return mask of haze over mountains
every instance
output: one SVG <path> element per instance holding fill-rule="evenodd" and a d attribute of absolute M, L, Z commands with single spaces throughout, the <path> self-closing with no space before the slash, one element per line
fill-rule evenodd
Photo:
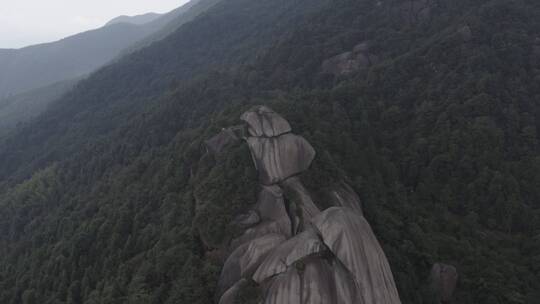
<path fill-rule="evenodd" d="M 44 110 L 53 97 L 58 97 L 65 93 L 58 89 L 63 87 L 66 91 L 71 87 L 65 84 L 74 84 L 80 79 L 123 54 L 132 52 L 162 38 L 173 31 L 183 23 L 189 21 L 209 6 L 213 5 L 218 0 L 196 0 L 163 15 L 151 13 L 134 17 L 121 16 L 112 20 L 103 27 L 68 37 L 59 41 L 27 47 L 20 49 L 0 49 L 0 116 L 6 118 L 0 125 L 0 134 L 7 132 L 20 122 L 26 122 Z"/>
<path fill-rule="evenodd" d="M 128 23 L 138 25 L 142 25 L 148 23 L 157 19 L 162 16 L 161 14 L 153 13 L 146 13 L 148 14 L 144 14 L 135 16 L 120 16 L 113 19 L 106 24 L 106 26 L 118 23 Z"/>
<path fill-rule="evenodd" d="M 540 2 L 533 0 L 407 0 L 385 1 L 357 0 L 202 0 L 184 7 L 185 14 L 170 19 L 165 26 L 120 53 L 119 57 L 75 84 L 70 92 L 52 100 L 46 110 L 0 139 L 0 303 L 93 303 L 212 304 L 220 294 L 218 281 L 233 242 L 241 235 L 237 219 L 255 222 L 259 230 L 276 232 L 275 226 L 256 217 L 241 217 L 260 201 L 259 190 L 269 183 L 257 170 L 264 167 L 273 174 L 288 169 L 265 155 L 273 150 L 281 157 L 309 153 L 305 168 L 290 173 L 313 199 L 314 210 L 333 206 L 327 193 L 341 186 L 344 193 L 358 193 L 362 214 L 372 227 L 367 244 L 377 239 L 389 263 L 383 269 L 393 275 L 402 304 L 439 304 L 441 291 L 434 287 L 432 269 L 442 277 L 442 269 L 453 269 L 455 291 L 445 294 L 445 304 L 537 304 L 540 297 L 540 42 Z M 288 283 L 305 284 L 299 278 L 314 272 L 308 263 L 316 259 L 330 271 L 345 267 L 338 262 L 374 257 L 365 253 L 352 228 L 344 239 L 337 232 L 332 252 L 322 250 L 304 263 L 292 263 L 278 255 L 270 266 L 290 270 L 288 280 L 278 281 L 276 289 L 287 290 Z M 234 304 L 252 304 L 265 298 L 257 283 L 247 280 Z M 306 218 L 296 203 L 308 196 L 284 193 L 288 221 L 297 224 Z M 296 152 L 280 147 L 282 138 L 303 137 L 314 149 L 298 147 Z M 251 138 L 244 142 L 241 127 L 238 136 L 224 128 L 241 124 L 241 118 L 251 123 Z M 251 260 L 232 260 L 233 277 L 245 275 L 240 267 L 250 268 Z M 294 292 L 282 299 L 298 299 L 294 304 L 311 304 L 309 298 Z M 100 30 L 113 31 L 135 26 L 121 22 Z M 252 158 L 249 150 L 261 145 L 259 158 Z M 330 236 L 318 225 L 314 235 Z M 350 219 L 358 215 L 338 213 L 338 217 Z M 236 140 L 214 139 L 217 133 Z M 355 244 L 342 252 L 339 245 Z M 280 196 L 274 184 L 271 195 Z M 219 148 L 207 148 L 209 140 Z M 166 15 L 142 26 L 162 20 Z"/>

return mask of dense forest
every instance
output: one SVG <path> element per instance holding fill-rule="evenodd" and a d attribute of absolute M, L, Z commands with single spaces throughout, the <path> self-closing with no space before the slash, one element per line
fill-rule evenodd
<path fill-rule="evenodd" d="M 256 201 L 256 176 L 247 147 L 235 144 L 216 156 L 207 153 L 203 142 L 227 126 L 238 124 L 240 114 L 255 104 L 266 104 L 281 114 L 319 151 L 312 168 L 302 179 L 311 190 L 344 178 L 360 194 L 365 214 L 388 256 L 403 303 L 431 303 L 428 278 L 432 263 L 443 262 L 457 266 L 460 277 L 454 302 L 466 304 L 534 304 L 540 297 L 540 40 L 540 2 L 532 0 L 406 0 L 382 1 L 358 0 L 223 0 L 169 36 L 98 71 L 48 107 L 45 113 L 0 139 L 0 303 L 200 303 L 214 303 L 216 283 L 223 261 L 223 248 L 236 232 L 229 224 L 239 211 Z M 248 295 L 240 303 L 257 303 Z"/>

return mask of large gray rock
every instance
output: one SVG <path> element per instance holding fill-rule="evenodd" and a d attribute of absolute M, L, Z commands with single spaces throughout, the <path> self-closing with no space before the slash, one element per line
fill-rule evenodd
<path fill-rule="evenodd" d="M 336 257 L 354 277 L 362 303 L 379 304 L 401 304 L 392 273 L 386 257 L 371 228 L 363 216 L 347 208 L 332 207 L 322 212 L 317 218 L 313 219 L 313 224 L 318 230 L 325 244 Z"/>
<path fill-rule="evenodd" d="M 231 248 L 237 248 L 240 246 L 253 240 L 269 234 L 277 234 L 282 235 L 288 239 L 291 235 L 291 224 L 289 218 L 284 218 L 277 221 L 271 221 L 263 222 L 253 227 L 246 230 L 242 235 L 235 239 L 231 243 Z"/>
<path fill-rule="evenodd" d="M 246 243 L 234 250 L 232 254 L 228 257 L 224 264 L 218 283 L 217 290 L 217 294 L 219 298 L 220 298 L 241 279 L 241 272 L 240 261 L 242 257 L 246 251 L 250 243 Z"/>
<path fill-rule="evenodd" d="M 303 231 L 306 226 L 310 223 L 312 218 L 318 215 L 320 212 L 319 208 L 315 204 L 311 196 L 307 189 L 305 188 L 298 177 L 294 176 L 286 180 L 281 184 L 287 195 L 288 199 L 294 203 L 294 207 L 298 217 L 298 220 L 293 223 L 293 231 L 298 232 Z M 294 208 L 291 204 L 290 209 Z M 289 213 L 293 212 L 289 209 Z"/>
<path fill-rule="evenodd" d="M 218 304 L 234 304 L 237 296 L 240 291 L 248 282 L 246 279 L 241 279 L 241 280 L 237 282 L 223 294 L 219 300 Z"/>
<path fill-rule="evenodd" d="M 284 304 L 364 304 L 357 295 L 356 287 L 354 281 L 350 275 L 345 272 L 343 267 L 337 266 L 330 260 L 317 257 L 305 259 L 302 264 L 295 267 L 290 267 L 284 272 L 273 277 L 263 285 L 267 289 L 265 293 L 266 297 L 263 303 Z"/>
<path fill-rule="evenodd" d="M 355 304 L 364 303 L 361 298 L 358 292 L 356 284 L 353 276 L 338 260 L 334 258 L 331 265 L 333 270 L 333 274 L 332 278 L 335 284 L 336 295 L 336 299 L 335 303 L 340 304 Z"/>
<path fill-rule="evenodd" d="M 450 303 L 455 290 L 458 278 L 458 274 L 457 269 L 453 266 L 440 263 L 436 263 L 432 268 L 431 273 L 432 288 L 433 288 L 438 299 L 439 303 Z"/>
<path fill-rule="evenodd" d="M 327 260 L 320 258 L 307 259 L 301 267 L 301 282 L 302 286 L 301 290 L 302 296 L 302 304 L 337 304 L 336 299 L 337 298 L 335 282 L 334 281 L 334 272 Z"/>
<path fill-rule="evenodd" d="M 242 256 L 240 260 L 240 270 L 242 278 L 247 278 L 251 276 L 257 269 L 262 262 L 265 257 L 270 251 L 278 246 L 286 240 L 284 236 L 279 234 L 269 234 L 254 240 L 250 242 L 246 250 Z"/>
<path fill-rule="evenodd" d="M 259 179 L 262 184 L 267 185 L 271 185 L 276 184 L 290 177 L 306 171 L 310 166 L 315 156 L 315 150 L 303 137 L 292 134 L 285 134 L 278 137 L 271 138 L 253 137 L 249 137 L 247 140 L 255 165 L 259 173 Z"/>
<path fill-rule="evenodd" d="M 242 235 L 232 241 L 231 246 L 233 249 L 245 243 L 268 234 L 279 234 L 289 238 L 292 236 L 292 226 L 290 218 L 285 207 L 283 192 L 279 186 L 273 185 L 275 186 L 263 186 L 259 194 L 257 203 L 254 209 L 247 214 L 256 213 L 261 222 L 246 229 Z M 253 220 L 247 221 L 250 223 L 254 222 L 257 218 L 254 216 L 247 218 Z"/>
<path fill-rule="evenodd" d="M 270 186 L 263 186 L 259 194 L 257 204 L 255 208 L 263 220 L 276 221 L 288 216 L 285 206 L 283 191 L 280 187 L 276 185 Z"/>
<path fill-rule="evenodd" d="M 285 119 L 266 106 L 256 106 L 243 114 L 240 118 L 248 124 L 248 131 L 251 136 L 258 137 L 275 137 L 287 133 L 291 131 L 291 127 Z"/>
<path fill-rule="evenodd" d="M 266 290 L 264 299 L 262 303 L 265 304 L 301 304 L 301 285 L 300 276 L 298 272 L 295 268 L 291 268 L 286 272 L 278 275 L 270 281 L 265 284 L 264 289 Z"/>
<path fill-rule="evenodd" d="M 259 238 L 253 240 L 242 245 L 235 249 L 225 262 L 218 283 L 218 296 L 221 296 L 243 278 L 247 278 L 251 276 L 266 255 L 273 249 L 286 240 L 283 235 L 275 234 L 267 234 Z"/>
<path fill-rule="evenodd" d="M 361 215 L 363 214 L 361 201 L 357 193 L 347 183 L 341 182 L 328 190 L 329 197 L 330 199 L 330 203 L 334 206 L 341 207 L 345 207 L 350 209 L 356 212 Z"/>
<path fill-rule="evenodd" d="M 266 257 L 252 277 L 255 282 L 262 283 L 274 276 L 286 272 L 288 268 L 294 264 L 307 258 L 324 252 L 328 250 L 319 237 L 313 229 L 309 229 L 304 232 L 290 239 L 273 249 Z"/>
<path fill-rule="evenodd" d="M 266 295 L 271 300 L 275 299 L 280 301 L 269 303 L 329 304 L 354 304 L 363 303 L 358 296 L 355 281 L 348 271 L 331 257 L 323 257 L 315 255 L 308 255 L 299 262 L 286 268 L 286 270 L 268 278 L 262 285 L 268 288 Z"/>

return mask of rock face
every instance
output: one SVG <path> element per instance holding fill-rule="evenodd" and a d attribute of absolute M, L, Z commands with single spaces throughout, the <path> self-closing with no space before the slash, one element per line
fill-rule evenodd
<path fill-rule="evenodd" d="M 364 303 L 399 303 L 399 297 L 388 262 L 370 226 L 367 222 L 364 217 L 347 208 L 332 207 L 326 210 L 313 221 L 315 226 L 320 233 L 325 244 L 336 257 L 354 277 L 359 294 Z"/>
<path fill-rule="evenodd" d="M 267 185 L 272 185 L 280 182 L 294 175 L 296 175 L 308 169 L 315 156 L 315 152 L 312 146 L 302 137 L 292 134 L 284 134 L 280 136 L 268 138 L 264 137 L 249 137 L 247 140 L 256 167 L 259 172 L 259 178 L 261 183 Z"/>
<path fill-rule="evenodd" d="M 243 114 L 241 118 L 247 125 L 248 136 L 243 137 L 249 146 L 259 177 L 261 188 L 257 202 L 252 209 L 235 219 L 234 224 L 245 228 L 243 233 L 230 243 L 231 254 L 225 262 L 219 282 L 217 294 L 220 304 L 234 303 L 236 295 L 250 280 L 258 285 L 264 297 L 263 304 L 399 304 L 400 300 L 388 262 L 372 230 L 363 216 L 359 197 L 350 186 L 344 183 L 329 188 L 329 205 L 336 206 L 321 211 L 314 202 L 309 191 L 303 184 L 299 175 L 308 169 L 315 156 L 314 148 L 303 138 L 293 134 L 289 122 L 267 107 L 260 105 Z M 221 151 L 226 135 L 220 134 L 221 138 L 210 140 L 212 147 L 209 151 Z M 368 45 L 357 45 L 354 52 L 364 52 Z"/>
<path fill-rule="evenodd" d="M 275 137 L 287 133 L 291 131 L 291 127 L 287 121 L 266 106 L 257 106 L 248 111 L 241 116 L 241 120 L 247 123 L 248 127 L 248 131 L 251 136 L 258 137 Z"/>
<path fill-rule="evenodd" d="M 361 215 L 363 214 L 361 201 L 357 193 L 346 183 L 343 182 L 333 187 L 329 190 L 330 198 L 332 205 L 336 206 L 345 207 L 350 209 Z"/>
<path fill-rule="evenodd" d="M 379 59 L 374 54 L 370 53 L 370 42 L 364 41 L 355 46 L 352 51 L 348 51 L 325 60 L 322 65 L 322 69 L 324 73 L 340 76 L 351 74 L 363 68 L 366 68 L 374 64 Z"/>
<path fill-rule="evenodd" d="M 431 273 L 431 277 L 432 287 L 435 292 L 437 299 L 439 303 L 444 304 L 450 303 L 456 287 L 458 276 L 457 269 L 453 266 L 440 263 L 436 263 L 432 268 Z"/>

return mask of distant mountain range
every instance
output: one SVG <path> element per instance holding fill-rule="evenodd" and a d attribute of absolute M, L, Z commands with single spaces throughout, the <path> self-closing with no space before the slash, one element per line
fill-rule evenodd
<path fill-rule="evenodd" d="M 140 15 L 132 16 L 125 16 L 125 15 L 117 17 L 113 19 L 106 24 L 106 26 L 121 23 L 127 23 L 137 25 L 142 25 L 153 21 L 157 19 L 162 16 L 162 14 L 152 13 L 149 13 Z"/>
<path fill-rule="evenodd" d="M 0 135 L 20 122 L 24 122 L 36 116 L 44 110 L 49 102 L 59 97 L 80 79 L 123 55 L 132 52 L 166 36 L 171 33 L 184 23 L 191 20 L 220 0 L 194 0 L 166 14 L 151 13 L 137 16 L 122 16 L 115 18 L 99 29 L 89 31 L 74 35 L 58 41 L 17 49 L 0 49 L 0 116 L 3 120 L 0 124 Z M 72 85 L 57 85 L 68 83 Z"/>
<path fill-rule="evenodd" d="M 0 99 L 9 96 L 88 74 L 119 56 L 122 52 L 137 42 L 149 36 L 166 28 L 168 33 L 175 29 L 181 16 L 200 2 L 217 2 L 196 0 L 166 14 L 161 15 L 153 13 L 131 17 L 121 16 L 114 19 L 101 28 L 74 35 L 55 42 L 41 44 L 18 49 L 0 49 Z"/>

